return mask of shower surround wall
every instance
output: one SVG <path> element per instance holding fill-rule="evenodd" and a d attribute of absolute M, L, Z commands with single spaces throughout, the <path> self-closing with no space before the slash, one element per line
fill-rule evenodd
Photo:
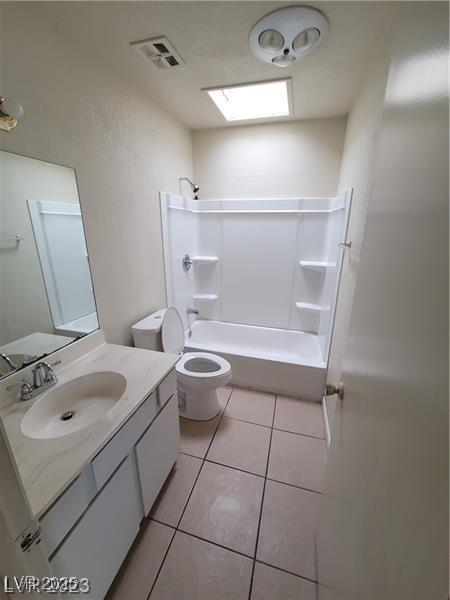
<path fill-rule="evenodd" d="M 307 345 L 302 341 L 297 348 L 308 348 L 304 357 L 291 352 L 289 360 L 304 365 L 314 355 L 314 366 L 324 369 L 327 361 L 333 313 L 342 252 L 337 243 L 344 240 L 350 194 L 345 194 L 340 198 L 224 200 L 192 200 L 171 194 L 161 193 L 161 204 L 168 303 L 175 305 L 181 314 L 186 328 L 193 323 L 193 318 L 187 316 L 186 309 L 190 307 L 199 310 L 199 319 L 281 330 L 288 330 L 312 334 Z M 187 253 L 194 263 L 188 271 L 183 270 L 182 259 Z M 262 349 L 260 354 L 270 355 L 270 348 Z M 243 335 L 249 336 L 255 333 L 247 330 Z M 258 335 L 260 340 L 268 340 L 267 336 Z M 285 358 L 271 356 L 282 362 Z M 234 334 L 241 335 L 235 328 Z"/>

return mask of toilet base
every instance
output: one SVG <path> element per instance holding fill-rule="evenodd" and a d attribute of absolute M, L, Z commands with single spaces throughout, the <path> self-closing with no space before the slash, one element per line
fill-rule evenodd
<path fill-rule="evenodd" d="M 198 390 L 190 389 L 178 384 L 178 403 L 180 416 L 192 420 L 205 421 L 214 418 L 220 411 L 216 389 L 208 390 Z"/>

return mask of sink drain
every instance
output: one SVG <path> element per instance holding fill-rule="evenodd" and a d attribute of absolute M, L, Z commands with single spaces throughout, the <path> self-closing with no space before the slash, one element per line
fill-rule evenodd
<path fill-rule="evenodd" d="M 72 419 L 73 415 L 74 415 L 74 411 L 68 411 L 66 412 L 65 412 L 61 415 L 60 420 L 64 421 L 68 421 L 68 420 Z"/>

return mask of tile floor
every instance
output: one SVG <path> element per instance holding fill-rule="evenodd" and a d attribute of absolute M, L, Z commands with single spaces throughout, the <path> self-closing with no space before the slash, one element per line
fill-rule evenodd
<path fill-rule="evenodd" d="M 220 414 L 209 422 L 195 422 L 181 419 L 181 455 L 131 550 L 108 595 L 108 600 L 317 600 L 315 538 L 320 496 L 326 461 L 326 449 L 320 404 L 228 386 L 219 390 Z"/>

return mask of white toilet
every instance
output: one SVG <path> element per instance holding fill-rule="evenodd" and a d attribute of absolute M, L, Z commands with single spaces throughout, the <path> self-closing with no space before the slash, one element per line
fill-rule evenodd
<path fill-rule="evenodd" d="M 188 419 L 197 420 L 208 420 L 216 416 L 220 410 L 216 390 L 227 384 L 231 376 L 231 366 L 228 361 L 219 356 L 210 353 L 196 352 L 190 352 L 184 354 L 176 365 L 178 401 L 180 415 Z M 174 306 L 155 312 L 132 326 L 132 333 L 135 347 L 161 351 L 178 354 L 183 354 L 184 346 L 184 329 L 181 317 Z"/>

